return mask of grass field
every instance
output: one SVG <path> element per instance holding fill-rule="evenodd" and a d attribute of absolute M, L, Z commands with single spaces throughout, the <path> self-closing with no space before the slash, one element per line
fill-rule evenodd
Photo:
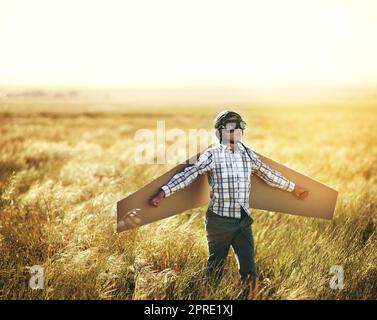
<path fill-rule="evenodd" d="M 211 288 L 202 281 L 206 265 L 207 251 L 204 224 L 205 206 L 119 235 L 115 231 L 115 202 L 135 191 L 174 165 L 138 165 L 134 160 L 134 132 L 140 128 L 156 129 L 156 120 L 166 120 L 166 128 L 211 128 L 215 115 L 223 108 L 171 108 L 143 111 L 107 112 L 63 111 L 38 111 L 38 107 L 21 111 L 14 106 L 2 109 L 0 116 L 0 193 L 0 299 L 235 299 L 239 292 L 239 276 L 233 252 L 228 257 L 225 275 L 219 287 Z M 348 107 L 325 106 L 300 108 L 292 107 L 245 107 L 238 109 L 249 124 L 243 141 L 253 149 L 338 190 L 339 194 L 334 221 L 327 221 L 254 210 L 253 228 L 260 281 L 257 290 L 250 295 L 249 299 L 377 299 L 377 129 L 377 109 L 370 107 Z M 43 264 L 45 272 L 44 290 L 31 290 L 28 285 L 30 275 L 27 267 Z M 344 268 L 344 289 L 330 289 L 330 267 L 339 264 Z"/>

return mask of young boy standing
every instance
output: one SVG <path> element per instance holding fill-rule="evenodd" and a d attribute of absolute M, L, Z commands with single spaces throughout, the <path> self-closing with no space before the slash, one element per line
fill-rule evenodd
<path fill-rule="evenodd" d="M 238 113 L 231 111 L 223 111 L 216 117 L 214 126 L 219 143 L 215 146 L 204 151 L 196 162 L 173 176 L 150 201 L 151 205 L 158 206 L 164 197 L 168 197 L 175 192 L 189 185 L 201 174 L 208 172 L 211 195 L 211 200 L 207 209 L 205 222 L 209 254 L 207 266 L 207 275 L 217 283 L 223 274 L 224 263 L 231 246 L 237 258 L 242 285 L 247 287 L 251 283 L 254 288 L 257 275 L 254 254 L 254 243 L 251 225 L 253 221 L 249 207 L 249 197 L 251 185 L 251 173 L 255 174 L 270 186 L 275 187 L 291 192 L 300 199 L 304 199 L 308 195 L 308 191 L 286 178 L 279 172 L 271 168 L 260 160 L 258 156 L 241 142 L 242 137 L 246 124 Z"/>

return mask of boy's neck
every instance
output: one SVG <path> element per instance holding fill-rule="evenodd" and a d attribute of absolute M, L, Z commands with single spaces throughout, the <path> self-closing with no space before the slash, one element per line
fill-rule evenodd
<path fill-rule="evenodd" d="M 237 148 L 238 148 L 238 143 L 234 141 L 234 142 L 229 141 L 226 141 L 222 142 L 225 146 L 233 151 Z"/>

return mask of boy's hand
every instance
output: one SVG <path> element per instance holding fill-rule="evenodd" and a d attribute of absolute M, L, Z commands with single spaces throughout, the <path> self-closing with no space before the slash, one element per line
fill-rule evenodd
<path fill-rule="evenodd" d="M 293 191 L 292 192 L 297 198 L 302 199 L 306 198 L 308 196 L 309 192 L 308 190 L 302 187 L 296 185 Z"/>
<path fill-rule="evenodd" d="M 149 203 L 151 206 L 158 207 L 160 204 L 162 200 L 165 196 L 165 195 L 164 191 L 161 190 L 153 196 L 150 200 Z"/>

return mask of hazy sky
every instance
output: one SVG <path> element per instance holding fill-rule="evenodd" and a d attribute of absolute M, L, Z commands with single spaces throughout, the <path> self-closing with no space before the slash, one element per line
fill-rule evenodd
<path fill-rule="evenodd" d="M 252 1 L 190 0 L 186 1 L 174 0 L 106 0 L 102 1 L 88 0 L 0 0 L 0 84 L 99 85 L 208 85 L 333 84 L 337 83 L 358 84 L 377 83 L 377 0 L 269 0 Z"/>

